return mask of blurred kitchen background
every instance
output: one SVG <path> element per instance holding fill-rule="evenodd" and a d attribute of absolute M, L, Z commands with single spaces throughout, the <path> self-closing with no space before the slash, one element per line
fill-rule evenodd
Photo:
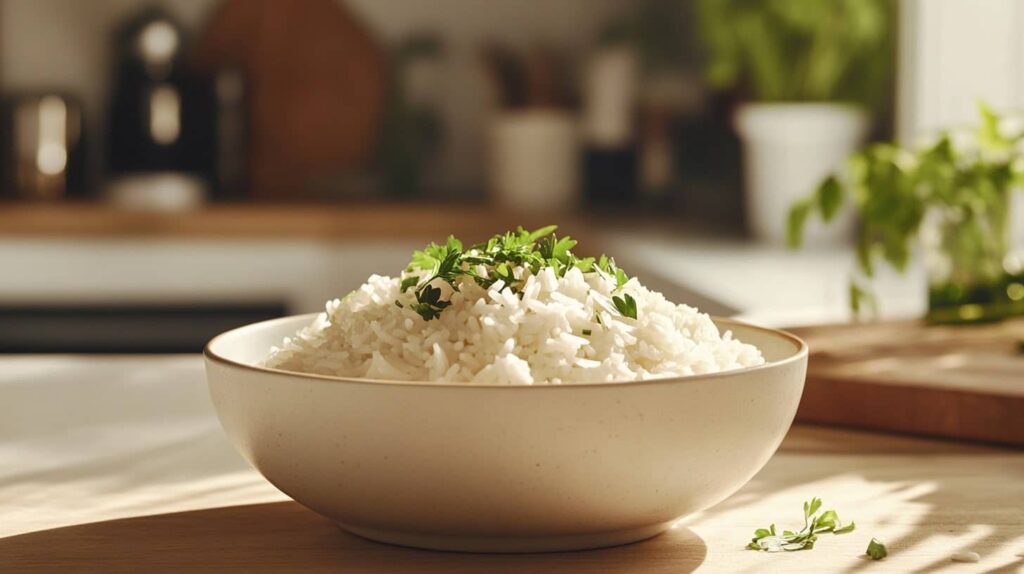
<path fill-rule="evenodd" d="M 213 333 L 266 317 L 318 310 L 326 299 L 344 295 L 372 273 L 394 274 L 404 266 L 413 248 L 451 233 L 473 240 L 512 227 L 556 223 L 581 240 L 580 251 L 612 252 L 626 269 L 670 297 L 716 313 L 787 325 L 849 320 L 857 214 L 845 207 L 830 226 L 809 218 L 803 250 L 785 248 L 789 210 L 850 154 L 869 141 L 894 141 L 908 146 L 939 131 L 977 125 L 979 100 L 1007 118 L 1024 106 L 1024 5 L 1014 0 L 730 0 L 432 0 L 0 0 L 0 150 L 0 352 L 196 352 Z M 930 308 L 924 257 L 914 256 L 902 272 L 881 267 L 873 278 L 881 317 L 917 317 Z M 1018 250 L 1024 225 L 1017 196 L 1005 214 L 1008 246 L 998 253 L 998 277 L 985 284 L 1005 314 L 1019 313 L 1024 294 Z M 987 298 L 972 295 L 954 307 L 965 319 Z"/>

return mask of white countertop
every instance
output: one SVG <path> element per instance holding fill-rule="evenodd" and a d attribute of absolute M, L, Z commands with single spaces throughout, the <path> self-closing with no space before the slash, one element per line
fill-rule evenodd
<path fill-rule="evenodd" d="M 227 505 L 285 499 L 281 494 L 255 473 L 225 439 L 208 397 L 200 355 L 134 356 L 0 355 L 0 468 L 0 537 L 37 529 L 134 515 L 140 512 L 169 512 L 213 505 Z"/>
<path fill-rule="evenodd" d="M 648 234 L 620 234 L 609 237 L 607 244 L 614 245 L 617 259 L 641 270 L 633 272 L 647 281 L 653 275 L 659 275 L 671 284 L 712 300 L 736 312 L 738 318 L 771 326 L 794 326 L 846 321 L 850 319 L 849 300 L 849 283 L 854 267 L 853 248 L 844 246 L 812 247 L 798 251 L 736 239 Z M 921 316 L 926 309 L 926 289 L 923 268 L 913 264 L 904 275 L 881 265 L 874 283 L 880 304 L 880 314 L 887 318 L 903 318 Z M 676 301 L 687 302 L 685 294 Z"/>

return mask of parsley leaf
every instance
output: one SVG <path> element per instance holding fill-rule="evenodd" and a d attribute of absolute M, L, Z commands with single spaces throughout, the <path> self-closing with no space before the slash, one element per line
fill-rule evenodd
<path fill-rule="evenodd" d="M 851 532 L 855 529 L 855 523 L 843 524 L 834 510 L 826 510 L 820 514 L 816 514 L 822 506 L 822 501 L 818 498 L 812 498 L 812 500 L 804 503 L 803 507 L 805 524 L 803 529 L 797 532 L 786 530 L 780 535 L 776 533 L 774 523 L 767 529 L 761 528 L 756 530 L 754 537 L 748 545 L 748 549 L 771 552 L 807 550 L 813 548 L 819 534 L 827 533 L 840 534 Z"/>
<path fill-rule="evenodd" d="M 865 553 L 868 556 L 873 560 L 880 560 L 886 557 L 888 553 L 886 546 L 880 541 L 875 538 L 872 538 Z"/>
<path fill-rule="evenodd" d="M 637 307 L 635 299 L 631 297 L 627 292 L 623 297 L 613 296 L 612 300 L 616 308 L 622 315 L 633 319 L 637 319 Z"/>

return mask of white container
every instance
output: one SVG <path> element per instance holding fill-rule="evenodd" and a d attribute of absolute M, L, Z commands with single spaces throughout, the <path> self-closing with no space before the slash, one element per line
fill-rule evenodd
<path fill-rule="evenodd" d="M 636 55 L 633 50 L 624 47 L 604 48 L 591 57 L 585 72 L 583 88 L 583 130 L 588 146 L 601 149 L 615 149 L 627 146 L 633 141 L 634 132 L 638 68 Z"/>
<path fill-rule="evenodd" d="M 312 321 L 313 314 L 251 324 L 217 336 L 206 348 L 206 369 L 212 400 L 226 434 L 243 456 L 278 488 L 302 504 L 360 536 L 394 544 L 444 550 L 518 552 L 568 550 L 628 543 L 660 534 L 680 518 L 719 503 L 749 481 L 769 460 L 788 430 L 801 397 L 808 354 L 807 345 L 792 335 L 728 320 L 716 320 L 717 326 L 760 348 L 767 362 L 760 366 L 712 374 L 618 383 L 508 386 L 378 381 L 292 373 L 258 366 L 271 347 Z"/>
<path fill-rule="evenodd" d="M 757 239 L 776 244 L 785 244 L 788 214 L 793 203 L 813 192 L 821 181 L 864 143 L 869 125 L 869 115 L 861 108 L 846 105 L 821 103 L 766 103 L 742 105 L 735 115 L 735 127 L 743 145 L 747 217 L 749 227 Z M 852 209 L 848 205 L 834 221 L 825 226 L 817 216 L 809 218 L 804 237 L 806 244 L 830 244 L 845 243 L 851 237 L 854 220 Z"/>
<path fill-rule="evenodd" d="M 502 113 L 496 116 L 491 129 L 491 148 L 490 153 L 491 187 L 496 202 L 503 207 L 522 212 L 556 212 L 568 210 L 577 203 L 579 194 L 579 142 L 577 120 L 572 113 L 555 110 L 527 110 Z"/>

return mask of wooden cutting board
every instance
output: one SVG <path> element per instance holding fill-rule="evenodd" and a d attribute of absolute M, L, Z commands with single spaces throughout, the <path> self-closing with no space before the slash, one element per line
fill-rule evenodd
<path fill-rule="evenodd" d="M 1024 318 L 999 323 L 975 326 L 932 326 L 913 321 L 821 326 L 790 329 L 808 342 L 811 352 L 807 382 L 797 416 L 798 421 L 1012 445 L 1024 447 L 1024 354 L 1019 347 L 1024 335 Z"/>
<path fill-rule="evenodd" d="M 365 165 L 370 160 L 376 144 L 385 99 L 386 61 L 384 52 L 360 21 L 339 0 L 227 0 L 220 6 L 199 39 L 193 62 L 199 70 L 210 74 L 223 67 L 241 67 L 247 74 L 250 120 L 250 178 L 255 196 L 281 198 L 310 195 L 320 182 Z"/>

